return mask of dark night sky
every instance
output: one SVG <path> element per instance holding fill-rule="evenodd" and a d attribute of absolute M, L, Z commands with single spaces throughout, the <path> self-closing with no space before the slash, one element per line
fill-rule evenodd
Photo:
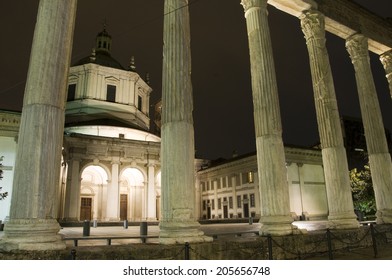
<path fill-rule="evenodd" d="M 230 157 L 233 150 L 241 154 L 255 151 L 253 115 L 248 45 L 244 12 L 239 0 L 192 0 L 190 6 L 192 45 L 192 72 L 194 103 L 194 116 L 196 148 L 198 156 L 206 158 Z M 127 67 L 132 54 L 136 59 L 137 72 L 143 77 L 149 71 L 153 90 L 151 101 L 154 102 L 160 98 L 161 91 L 163 9 L 163 0 L 79 0 L 74 39 L 72 62 L 89 55 L 94 44 L 96 34 L 102 30 L 103 23 L 106 19 L 107 29 L 113 39 L 112 56 Z M 312 145 L 318 141 L 318 134 L 307 50 L 298 19 L 269 6 L 269 18 L 279 92 L 284 143 L 303 146 Z M 38 4 L 38 0 L 2 1 L 0 7 L 2 14 L 0 20 L 2 32 L 0 51 L 1 74 L 0 79 L 0 109 L 21 111 L 23 95 Z M 353 68 L 342 39 L 328 33 L 327 43 L 334 79 L 340 114 L 352 117 L 360 117 L 360 112 Z M 385 126 L 392 131 L 392 104 L 384 69 L 376 54 L 371 54 L 372 69 L 378 93 Z M 357 2 L 383 17 L 392 17 L 392 5 L 390 0 L 357 0 Z"/>

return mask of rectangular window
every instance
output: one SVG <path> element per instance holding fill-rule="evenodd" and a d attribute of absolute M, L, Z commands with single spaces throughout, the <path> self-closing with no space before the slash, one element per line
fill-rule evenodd
<path fill-rule="evenodd" d="M 242 207 L 241 201 L 241 197 L 239 194 L 237 197 L 237 207 L 239 207 L 237 208 Z"/>
<path fill-rule="evenodd" d="M 221 198 L 218 198 L 218 209 L 221 209 L 222 207 Z"/>
<path fill-rule="evenodd" d="M 221 189 L 221 184 L 220 179 L 216 179 L 215 181 L 217 186 L 217 189 Z"/>
<path fill-rule="evenodd" d="M 206 202 L 207 201 L 203 200 L 203 210 L 206 210 Z"/>
<path fill-rule="evenodd" d="M 227 178 L 225 177 L 221 178 L 223 179 L 222 182 L 222 187 L 225 188 L 227 187 Z"/>
<path fill-rule="evenodd" d="M 142 98 L 139 94 L 138 99 L 138 106 L 137 106 L 139 111 L 142 111 Z"/>
<path fill-rule="evenodd" d="M 253 173 L 254 172 L 250 171 L 248 173 L 248 183 L 253 183 L 254 182 Z"/>
<path fill-rule="evenodd" d="M 201 182 L 200 185 L 203 192 L 207 191 L 206 190 L 205 182 Z"/>
<path fill-rule="evenodd" d="M 215 210 L 215 199 L 212 199 L 211 202 L 211 209 L 214 210 Z"/>
<path fill-rule="evenodd" d="M 237 174 L 235 176 L 234 174 L 235 182 L 235 186 L 240 186 L 241 184 L 240 180 L 240 176 L 241 175 Z"/>
<path fill-rule="evenodd" d="M 69 84 L 68 86 L 67 101 L 71 101 L 75 100 L 76 88 L 76 84 Z"/>
<path fill-rule="evenodd" d="M 250 207 L 255 207 L 255 194 L 250 194 Z"/>
<path fill-rule="evenodd" d="M 107 85 L 107 96 L 106 100 L 109 102 L 115 102 L 116 100 L 116 86 L 112 85 Z"/>
<path fill-rule="evenodd" d="M 232 209 L 233 207 L 233 197 L 229 197 L 229 208 Z"/>

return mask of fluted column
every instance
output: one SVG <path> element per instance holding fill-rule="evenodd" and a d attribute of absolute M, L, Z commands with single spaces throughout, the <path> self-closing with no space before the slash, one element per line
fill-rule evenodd
<path fill-rule="evenodd" d="M 300 16 L 302 30 L 305 36 L 309 57 L 313 86 L 318 126 L 321 144 L 327 194 L 329 209 L 330 228 L 355 228 L 359 226 L 354 213 L 352 197 L 349 176 L 349 171 L 342 133 L 338 108 L 329 59 L 326 47 L 325 28 L 324 16 L 319 11 L 307 11 Z"/>
<path fill-rule="evenodd" d="M 281 121 L 276 78 L 273 55 L 268 23 L 267 8 L 267 0 L 242 0 L 241 3 L 244 7 L 249 43 L 253 100 L 257 155 L 261 212 L 260 224 L 261 223 L 260 233 L 264 235 L 268 234 L 279 235 L 284 235 L 293 233 L 292 218 L 290 214 L 289 201 L 289 193 L 287 179 L 287 171 L 285 165 L 285 158 L 282 134 Z"/>
<path fill-rule="evenodd" d="M 115 158 L 117 159 L 113 159 L 112 165 L 111 180 L 109 184 L 108 183 L 107 197 L 106 220 L 109 221 L 119 221 L 120 217 L 119 216 L 119 201 L 120 197 L 119 174 L 119 164 L 120 166 L 119 158 Z"/>
<path fill-rule="evenodd" d="M 191 77 L 191 59 L 189 13 L 187 0 L 165 0 L 164 8 L 163 63 L 162 99 L 161 159 L 162 169 L 162 215 L 160 225 L 160 242 L 164 244 L 211 241 L 213 238 L 206 237 L 203 232 L 199 230 L 200 225 L 195 216 L 194 151 L 194 132 L 192 111 L 193 107 Z"/>
<path fill-rule="evenodd" d="M 391 157 L 388 150 L 387 141 L 377 94 L 371 70 L 367 38 L 360 34 L 356 34 L 346 39 L 346 48 L 349 53 L 354 66 L 362 118 L 364 128 L 370 167 L 377 208 L 377 223 L 392 223 L 392 168 Z"/>
<path fill-rule="evenodd" d="M 5 227 L 5 234 L 0 243 L 0 248 L 6 250 L 18 249 L 25 250 L 56 250 L 65 248 L 65 244 L 58 233 L 60 227 L 57 221 L 58 191 L 64 123 L 64 117 L 67 79 L 70 61 L 77 0 L 63 1 L 40 0 L 33 40 L 24 98 L 18 142 L 18 150 L 16 160 L 10 214 L 10 220 Z"/>
<path fill-rule="evenodd" d="M 384 67 L 386 73 L 386 77 L 388 81 L 389 85 L 390 93 L 392 99 L 392 50 L 389 51 L 385 53 L 380 56 L 380 59 Z"/>

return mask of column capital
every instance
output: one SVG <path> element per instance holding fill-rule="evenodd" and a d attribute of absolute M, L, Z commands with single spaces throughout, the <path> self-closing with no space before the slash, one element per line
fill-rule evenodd
<path fill-rule="evenodd" d="M 368 39 L 363 35 L 358 33 L 353 35 L 346 39 L 346 48 L 348 52 L 353 63 L 358 60 L 365 58 L 368 58 Z"/>
<path fill-rule="evenodd" d="M 392 73 L 392 50 L 390 50 L 384 53 L 380 56 L 380 60 L 382 63 L 384 67 L 386 74 L 388 74 Z"/>
<path fill-rule="evenodd" d="M 320 12 L 316 10 L 308 10 L 301 14 L 299 18 L 301 22 L 301 28 L 304 34 L 307 41 L 312 39 L 319 40 L 323 40 L 323 45 L 325 41 L 325 19 L 324 15 Z"/>
<path fill-rule="evenodd" d="M 241 5 L 243 6 L 245 13 L 250 9 L 255 8 L 262 8 L 266 9 L 267 5 L 267 0 L 241 0 Z"/>

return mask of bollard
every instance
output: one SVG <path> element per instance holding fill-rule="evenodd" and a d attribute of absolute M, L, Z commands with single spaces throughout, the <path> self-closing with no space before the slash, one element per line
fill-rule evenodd
<path fill-rule="evenodd" d="M 140 222 L 140 234 L 142 242 L 145 243 L 146 241 L 145 235 L 146 237 L 148 233 L 148 227 L 147 222 Z"/>
<path fill-rule="evenodd" d="M 329 260 L 333 260 L 332 244 L 331 237 L 330 229 L 327 229 L 327 241 L 329 256 Z"/>
<path fill-rule="evenodd" d="M 186 242 L 185 245 L 185 252 L 184 259 L 186 260 L 190 260 L 190 246 L 188 242 Z"/>
<path fill-rule="evenodd" d="M 83 236 L 90 236 L 90 222 L 89 220 L 85 220 L 83 223 Z"/>
<path fill-rule="evenodd" d="M 128 227 L 128 220 L 124 220 L 123 225 L 124 229 L 127 229 Z"/>
<path fill-rule="evenodd" d="M 71 260 L 76 260 L 76 251 L 77 250 L 73 249 L 71 251 Z"/>
<path fill-rule="evenodd" d="M 267 236 L 268 246 L 268 250 L 269 260 L 273 260 L 272 245 L 272 237 L 269 233 Z"/>
<path fill-rule="evenodd" d="M 97 228 L 97 221 L 95 218 L 93 221 L 93 227 L 96 228 Z"/>
<path fill-rule="evenodd" d="M 370 224 L 371 235 L 373 248 L 374 254 L 374 258 L 377 258 L 378 254 L 377 244 L 376 241 L 375 232 L 373 224 Z"/>

